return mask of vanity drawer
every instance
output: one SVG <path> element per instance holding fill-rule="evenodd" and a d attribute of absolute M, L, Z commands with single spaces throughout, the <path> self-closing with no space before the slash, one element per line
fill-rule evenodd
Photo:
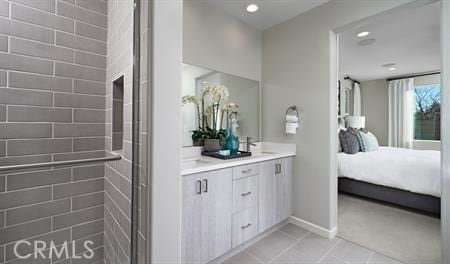
<path fill-rule="evenodd" d="M 233 215 L 232 228 L 232 249 L 247 241 L 253 238 L 257 235 L 257 207 L 254 207 Z"/>
<path fill-rule="evenodd" d="M 237 213 L 246 209 L 257 206 L 258 198 L 258 176 L 252 176 L 233 181 L 233 213 Z"/>
<path fill-rule="evenodd" d="M 248 164 L 250 165 L 246 165 L 235 167 L 233 169 L 233 178 L 234 180 L 250 176 L 259 174 L 259 164 Z"/>

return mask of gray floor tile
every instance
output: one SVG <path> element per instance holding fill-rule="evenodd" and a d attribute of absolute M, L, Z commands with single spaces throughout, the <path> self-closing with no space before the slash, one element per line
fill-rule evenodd
<path fill-rule="evenodd" d="M 372 253 L 371 251 L 358 245 L 352 243 L 345 240 L 340 240 L 334 249 L 331 251 L 329 255 L 332 256 L 336 257 L 342 260 L 347 263 L 352 264 L 363 264 L 367 263 L 368 260 Z"/>
<path fill-rule="evenodd" d="M 223 264 L 262 264 L 260 262 L 274 264 L 402 264 L 402 263 L 376 253 L 368 249 L 339 238 L 327 239 L 305 230 L 294 225 L 289 224 L 279 228 L 282 232 L 276 231 L 245 250 L 222 263 Z M 297 237 L 302 238 L 297 241 L 292 237 Z"/>
<path fill-rule="evenodd" d="M 402 263 L 377 253 L 374 253 L 370 258 L 368 264 L 402 264 Z"/>
<path fill-rule="evenodd" d="M 272 263 L 275 264 L 314 264 L 318 262 L 316 261 L 302 252 L 293 247 L 275 259 Z"/>
<path fill-rule="evenodd" d="M 262 264 L 258 260 L 248 254 L 248 253 L 244 251 L 240 253 L 236 255 L 235 255 L 222 263 L 223 264 Z"/>
<path fill-rule="evenodd" d="M 284 232 L 293 237 L 297 239 L 301 239 L 304 238 L 308 233 L 309 235 L 309 231 L 298 226 L 290 223 L 288 223 L 280 228 L 279 230 Z"/>
<path fill-rule="evenodd" d="M 319 262 L 319 264 L 347 264 L 347 263 L 333 256 L 327 255 L 324 259 Z"/>
<path fill-rule="evenodd" d="M 296 240 L 285 234 L 279 231 L 276 231 L 269 235 L 265 238 L 259 241 L 255 244 L 249 247 L 246 251 L 260 260 L 265 263 L 268 263 L 296 242 Z"/>
<path fill-rule="evenodd" d="M 293 247 L 299 252 L 307 256 L 315 261 L 321 260 L 321 259 L 341 240 L 337 238 L 329 239 L 324 238 L 312 233 L 311 233 L 300 241 Z"/>

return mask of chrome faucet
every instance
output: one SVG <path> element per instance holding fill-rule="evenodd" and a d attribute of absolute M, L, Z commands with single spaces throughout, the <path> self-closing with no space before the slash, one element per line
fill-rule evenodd
<path fill-rule="evenodd" d="M 246 143 L 246 151 L 249 152 L 251 151 L 251 146 L 256 146 L 256 144 L 255 144 L 251 141 L 252 139 L 251 137 L 247 137 L 246 140 L 247 141 L 243 143 Z"/>

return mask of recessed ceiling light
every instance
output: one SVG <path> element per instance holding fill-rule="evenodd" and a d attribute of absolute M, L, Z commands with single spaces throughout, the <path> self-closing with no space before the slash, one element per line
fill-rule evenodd
<path fill-rule="evenodd" d="M 396 67 L 392 67 L 388 69 L 391 71 L 397 70 L 397 68 Z"/>
<path fill-rule="evenodd" d="M 255 4 L 249 4 L 246 8 L 246 10 L 250 13 L 256 12 L 258 10 L 258 6 Z"/>
<path fill-rule="evenodd" d="M 367 31 L 364 31 L 357 34 L 358 37 L 364 37 L 369 35 L 371 33 Z"/>

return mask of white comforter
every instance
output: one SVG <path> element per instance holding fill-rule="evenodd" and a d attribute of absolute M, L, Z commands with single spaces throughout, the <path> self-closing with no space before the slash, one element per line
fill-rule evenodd
<path fill-rule="evenodd" d="M 344 177 L 380 185 L 402 189 L 416 193 L 432 195 L 439 198 L 441 193 L 440 186 L 441 177 L 440 172 L 440 151 L 419 150 L 385 147 L 381 147 L 379 150 L 370 152 L 362 152 L 352 155 L 341 153 L 338 154 L 338 163 L 339 167 L 338 172 L 338 177 Z"/>

